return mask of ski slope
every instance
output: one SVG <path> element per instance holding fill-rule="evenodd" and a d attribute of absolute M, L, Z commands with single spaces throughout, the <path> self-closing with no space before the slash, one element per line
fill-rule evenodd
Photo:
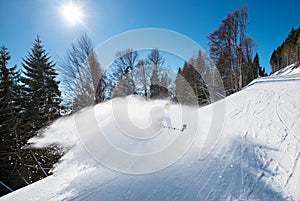
<path fill-rule="evenodd" d="M 294 73 L 272 75 L 271 77 L 257 79 L 240 92 L 227 97 L 224 101 L 198 109 L 174 105 L 170 106 L 169 115 L 173 126 L 178 127 L 184 123 L 188 124 L 187 130 L 182 133 L 174 130 L 163 129 L 159 135 L 147 142 L 141 144 L 133 142 L 124 137 L 120 137 L 120 132 L 111 115 L 113 109 L 111 101 L 88 108 L 75 115 L 80 119 L 87 111 L 94 111 L 98 126 L 107 131 L 107 137 L 122 149 L 131 152 L 141 153 L 154 151 L 159 149 L 178 137 L 192 135 L 196 129 L 196 135 L 192 144 L 182 157 L 170 166 L 152 173 L 135 175 L 114 171 L 100 164 L 91 156 L 83 145 L 78 134 L 78 126 L 74 115 L 60 119 L 44 132 L 44 137 L 32 139 L 31 142 L 37 147 L 45 146 L 52 143 L 59 143 L 68 148 L 66 154 L 53 170 L 53 175 L 35 183 L 0 198 L 1 201 L 12 200 L 101 200 L 109 201 L 124 200 L 250 200 L 300 200 L 300 76 L 300 72 L 297 68 Z M 146 126 L 152 109 L 162 107 L 166 101 L 144 101 L 134 96 L 119 100 L 119 105 L 126 107 L 129 99 L 134 112 L 129 115 L 132 121 L 141 127 Z M 222 124 L 222 131 L 216 141 L 205 144 L 206 135 L 213 118 L 213 112 L 214 105 L 225 104 L 225 118 Z M 196 110 L 199 116 L 196 123 L 194 118 L 183 118 L 179 115 L 184 111 L 190 112 Z M 202 157 L 201 152 L 204 146 L 209 146 L 214 148 L 206 157 Z M 95 130 L 89 126 L 89 122 L 84 123 L 88 134 Z M 151 121 L 161 120 L 159 115 L 153 115 Z M 148 168 L 141 164 L 134 164 L 139 168 Z"/>
<path fill-rule="evenodd" d="M 294 75 L 296 75 L 296 76 L 300 74 L 300 69 L 299 67 L 300 63 L 298 62 L 293 64 L 292 64 L 272 74 L 271 77 L 278 76 Z"/>

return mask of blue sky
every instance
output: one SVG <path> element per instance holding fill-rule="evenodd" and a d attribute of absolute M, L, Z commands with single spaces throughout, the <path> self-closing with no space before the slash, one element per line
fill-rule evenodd
<path fill-rule="evenodd" d="M 73 1 L 81 4 L 85 15 L 82 20 L 84 23 L 73 26 L 67 23 L 58 10 L 63 4 L 70 0 L 0 0 L 0 24 L 1 30 L 0 45 L 5 45 L 10 51 L 12 58 L 10 65 L 16 64 L 21 67 L 22 57 L 27 56 L 27 51 L 31 48 L 35 37 L 39 34 L 47 51 L 48 51 L 54 61 L 65 55 L 66 50 L 70 48 L 71 43 L 76 41 L 82 33 L 86 32 L 92 39 L 95 46 L 116 35 L 133 29 L 148 28 L 158 28 L 169 29 L 178 32 L 187 36 L 194 40 L 206 50 L 208 50 L 207 39 L 208 34 L 217 28 L 224 17 L 230 12 L 247 4 L 249 15 L 248 35 L 252 37 L 256 43 L 256 50 L 260 56 L 261 65 L 270 71 L 269 60 L 272 52 L 277 46 L 281 44 L 289 32 L 292 26 L 297 27 L 300 25 L 300 0 L 279 1 L 275 0 L 270 1 L 262 0 L 205 0 L 190 1 L 162 0 L 74 0 Z"/>

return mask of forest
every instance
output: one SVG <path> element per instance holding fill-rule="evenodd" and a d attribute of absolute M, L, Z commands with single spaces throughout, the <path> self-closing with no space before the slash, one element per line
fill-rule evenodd
<path fill-rule="evenodd" d="M 283 43 L 274 50 L 270 59 L 270 64 L 272 68 L 272 72 L 275 72 L 287 66 L 296 62 L 300 61 L 300 28 L 299 26 L 296 30 L 293 26 L 289 34 Z"/>

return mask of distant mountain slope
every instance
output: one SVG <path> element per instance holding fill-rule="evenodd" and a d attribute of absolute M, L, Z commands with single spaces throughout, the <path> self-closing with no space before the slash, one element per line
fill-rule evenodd
<path fill-rule="evenodd" d="M 272 54 L 270 59 L 270 63 L 272 67 L 272 71 L 273 73 L 278 71 L 286 66 L 287 66 L 296 62 L 300 62 L 300 27 L 296 28 L 298 29 L 292 28 L 289 34 L 286 38 L 284 42 L 274 50 Z"/>

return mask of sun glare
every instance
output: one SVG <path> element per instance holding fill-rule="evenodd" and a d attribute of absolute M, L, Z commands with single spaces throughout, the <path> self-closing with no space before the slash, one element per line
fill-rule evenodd
<path fill-rule="evenodd" d="M 80 5 L 77 5 L 72 2 L 68 2 L 70 3 L 63 5 L 61 9 L 61 13 L 67 22 L 71 24 L 71 25 L 75 25 L 79 23 L 82 23 L 82 19 L 83 15 L 82 10 Z"/>

